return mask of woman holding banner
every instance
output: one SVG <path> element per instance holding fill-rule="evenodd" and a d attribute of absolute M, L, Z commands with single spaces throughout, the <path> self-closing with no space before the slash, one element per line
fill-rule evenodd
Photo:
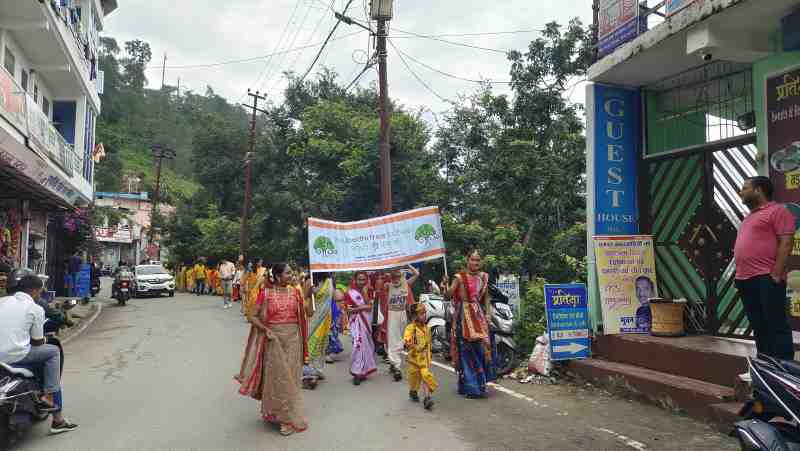
<path fill-rule="evenodd" d="M 451 331 L 451 351 L 454 367 L 458 375 L 458 393 L 472 399 L 487 397 L 487 383 L 496 379 L 493 363 L 488 323 L 486 319 L 489 315 L 488 274 L 481 271 L 481 254 L 476 250 L 468 254 L 467 270 L 456 275 L 451 285 L 447 286 L 449 281 L 445 277 L 443 290 L 446 297 L 451 299 L 454 311 L 453 324 Z"/>
<path fill-rule="evenodd" d="M 367 273 L 363 271 L 357 271 L 351 283 L 350 288 L 344 295 L 346 308 L 348 312 L 350 333 L 353 342 L 350 371 L 353 377 L 353 384 L 358 385 L 370 375 L 376 371 L 375 354 L 375 347 L 372 336 L 371 317 L 373 298 L 374 294 L 369 284 L 369 279 Z"/>
<path fill-rule="evenodd" d="M 239 393 L 261 401 L 261 413 L 264 421 L 280 425 L 280 434 L 287 435 L 303 431 L 308 427 L 302 414 L 301 383 L 303 364 L 308 360 L 308 349 L 307 344 L 308 326 L 302 290 L 289 285 L 291 270 L 287 264 L 276 264 L 272 270 L 273 277 L 267 288 L 260 290 L 254 311 L 247 316 L 252 325 L 240 371 L 236 378 L 241 385 Z"/>

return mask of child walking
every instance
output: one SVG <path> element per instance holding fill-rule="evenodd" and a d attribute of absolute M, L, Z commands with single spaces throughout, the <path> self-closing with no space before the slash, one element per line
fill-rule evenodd
<path fill-rule="evenodd" d="M 409 386 L 409 396 L 412 401 L 419 402 L 419 391 L 422 390 L 424 409 L 429 410 L 433 407 L 434 403 L 431 397 L 439 385 L 430 370 L 432 358 L 431 349 L 431 332 L 426 323 L 427 322 L 425 305 L 417 302 L 410 307 L 414 319 L 404 330 L 404 342 L 407 353 L 407 378 Z"/>

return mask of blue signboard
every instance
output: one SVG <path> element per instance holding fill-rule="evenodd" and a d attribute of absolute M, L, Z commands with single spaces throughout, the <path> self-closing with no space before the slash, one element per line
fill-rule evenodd
<path fill-rule="evenodd" d="M 91 264 L 82 264 L 80 268 L 78 275 L 76 287 L 76 296 L 82 298 L 87 298 L 91 297 Z"/>
<path fill-rule="evenodd" d="M 668 17 L 676 13 L 690 5 L 695 0 L 667 0 L 665 6 L 665 12 Z"/>
<path fill-rule="evenodd" d="M 617 48 L 638 36 L 640 29 L 640 27 L 638 15 L 607 36 L 599 40 L 598 45 L 598 57 L 601 58 L 611 53 Z"/>
<path fill-rule="evenodd" d="M 640 153 L 641 128 L 640 123 L 640 93 L 636 90 L 595 84 L 593 88 L 595 110 L 594 137 L 594 167 L 595 235 L 634 235 L 639 233 L 639 220 L 637 204 L 637 166 Z"/>
<path fill-rule="evenodd" d="M 552 361 L 587 358 L 590 354 L 589 323 L 587 289 L 584 284 L 546 284 L 544 290 L 546 306 L 547 324 Z"/>

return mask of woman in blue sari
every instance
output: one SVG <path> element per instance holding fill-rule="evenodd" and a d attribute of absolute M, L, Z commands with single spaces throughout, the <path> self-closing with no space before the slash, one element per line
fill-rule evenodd
<path fill-rule="evenodd" d="M 467 271 L 457 274 L 452 283 L 447 287 L 449 281 L 445 279 L 445 296 L 452 300 L 454 310 L 453 323 L 451 330 L 451 351 L 454 367 L 458 375 L 458 393 L 472 399 L 487 397 L 487 384 L 496 379 L 493 361 L 492 346 L 487 319 L 491 306 L 488 293 L 488 274 L 480 271 L 481 257 L 477 250 L 468 254 Z"/>

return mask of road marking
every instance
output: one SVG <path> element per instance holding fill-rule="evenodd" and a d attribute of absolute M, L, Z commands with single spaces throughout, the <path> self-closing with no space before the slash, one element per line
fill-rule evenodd
<path fill-rule="evenodd" d="M 487 385 L 500 392 L 510 396 L 527 402 L 539 408 L 549 408 L 549 405 L 541 403 L 528 396 L 517 392 L 511 389 L 490 381 Z M 647 451 L 646 445 L 609 429 L 592 427 L 591 429 L 598 432 L 602 432 L 613 436 L 617 439 L 621 441 L 627 446 L 638 451 Z M 456 373 L 454 368 L 436 361 L 431 361 L 433 365 L 452 373 Z M 568 416 L 569 412 L 557 411 L 556 416 Z M 408 355 L 404 351 L 403 355 Z"/>
<path fill-rule="evenodd" d="M 628 446 L 639 451 L 644 451 L 648 448 L 643 443 L 636 441 L 624 435 L 616 433 L 615 431 L 603 428 L 597 428 L 593 427 L 592 429 L 596 431 L 605 433 L 613 436 L 624 443 Z"/>

